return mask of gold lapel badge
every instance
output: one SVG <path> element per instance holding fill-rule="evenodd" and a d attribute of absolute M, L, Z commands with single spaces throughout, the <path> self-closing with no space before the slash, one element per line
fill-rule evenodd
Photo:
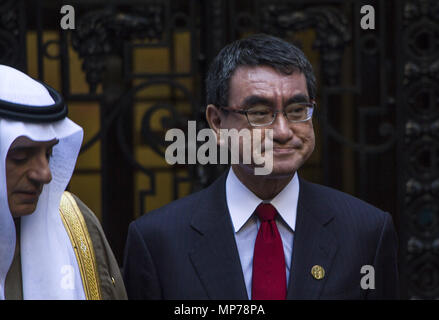
<path fill-rule="evenodd" d="M 323 279 L 325 275 L 325 271 L 323 267 L 319 265 L 314 265 L 311 270 L 311 273 L 314 278 L 318 280 L 319 280 Z"/>

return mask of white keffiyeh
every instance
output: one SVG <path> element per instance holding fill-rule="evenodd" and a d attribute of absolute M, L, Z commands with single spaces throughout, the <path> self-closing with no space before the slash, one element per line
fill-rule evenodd
<path fill-rule="evenodd" d="M 84 292 L 79 270 L 74 251 L 61 219 L 59 211 L 60 199 L 71 178 L 79 152 L 83 137 L 83 129 L 67 118 L 59 121 L 46 124 L 34 124 L 15 121 L 0 118 L 0 300 L 5 298 L 4 289 L 5 279 L 14 255 L 16 242 L 16 234 L 13 219 L 8 205 L 5 164 L 6 156 L 11 145 L 15 139 L 21 136 L 25 136 L 34 141 L 49 141 L 57 138 L 59 142 L 53 149 L 53 153 L 50 163 L 52 178 L 51 182 L 45 185 L 39 199 L 35 212 L 21 218 L 21 230 L 20 234 L 23 289 L 23 299 L 85 299 Z M 0 65 L 0 99 L 18 104 L 24 104 L 36 107 L 54 104 L 54 101 L 45 87 L 23 73 L 10 67 Z"/>

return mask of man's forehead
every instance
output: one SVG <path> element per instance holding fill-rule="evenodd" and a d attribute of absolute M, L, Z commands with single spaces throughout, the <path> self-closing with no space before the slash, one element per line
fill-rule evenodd
<path fill-rule="evenodd" d="M 297 95 L 308 96 L 308 93 L 305 75 L 299 71 L 295 71 L 290 74 L 284 74 L 271 67 L 265 66 L 240 66 L 235 71 L 230 81 L 229 98 L 238 98 L 238 101 L 247 97 L 247 96 L 256 94 L 261 96 L 270 95 L 275 91 L 280 94 L 289 96 L 284 98 L 288 99 Z"/>
<path fill-rule="evenodd" d="M 275 79 L 276 80 L 280 78 L 282 79 L 294 77 L 298 80 L 305 80 L 306 84 L 306 78 L 304 73 L 297 69 L 292 69 L 290 73 L 286 74 L 272 67 L 263 65 L 256 66 L 239 66 L 234 72 L 231 77 L 231 79 L 235 79 L 249 81 L 259 81 Z"/>
<path fill-rule="evenodd" d="M 25 136 L 21 136 L 17 138 L 16 138 L 12 144 L 11 143 L 10 149 L 19 148 L 28 148 L 47 147 L 51 147 L 57 144 L 59 141 L 58 139 L 54 139 L 46 141 L 35 141 Z"/>

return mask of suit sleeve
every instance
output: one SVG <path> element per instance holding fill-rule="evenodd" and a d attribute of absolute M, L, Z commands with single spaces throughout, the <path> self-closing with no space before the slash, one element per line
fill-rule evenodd
<path fill-rule="evenodd" d="M 159 279 L 149 250 L 135 223 L 134 222 L 130 224 L 124 255 L 124 259 L 123 274 L 125 285 L 129 299 L 140 300 L 154 300 L 161 299 L 162 296 Z"/>
<path fill-rule="evenodd" d="M 398 239 L 396 234 L 391 216 L 387 213 L 386 214 L 376 252 L 374 261 L 375 275 L 375 289 L 369 291 L 368 299 L 383 299 L 387 300 L 392 299 L 399 299 L 399 284 L 398 261 Z"/>

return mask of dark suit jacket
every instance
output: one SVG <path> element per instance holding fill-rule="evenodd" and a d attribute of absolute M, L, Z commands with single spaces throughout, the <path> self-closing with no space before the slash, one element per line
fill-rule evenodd
<path fill-rule="evenodd" d="M 130 224 L 125 251 L 124 278 L 129 299 L 248 299 L 226 199 L 225 189 L 226 173 L 209 187 L 144 215 Z M 397 238 L 390 215 L 362 201 L 344 193 L 299 179 L 300 187 L 290 275 L 287 299 L 392 299 L 398 297 Z M 367 276 L 364 282 L 370 285 L 372 273 L 359 273 L 364 265 L 374 266 L 375 289 L 362 289 L 360 284 L 362 276 Z M 318 280 L 311 275 L 311 268 L 315 265 L 323 266 L 325 273 L 324 279 Z"/>

